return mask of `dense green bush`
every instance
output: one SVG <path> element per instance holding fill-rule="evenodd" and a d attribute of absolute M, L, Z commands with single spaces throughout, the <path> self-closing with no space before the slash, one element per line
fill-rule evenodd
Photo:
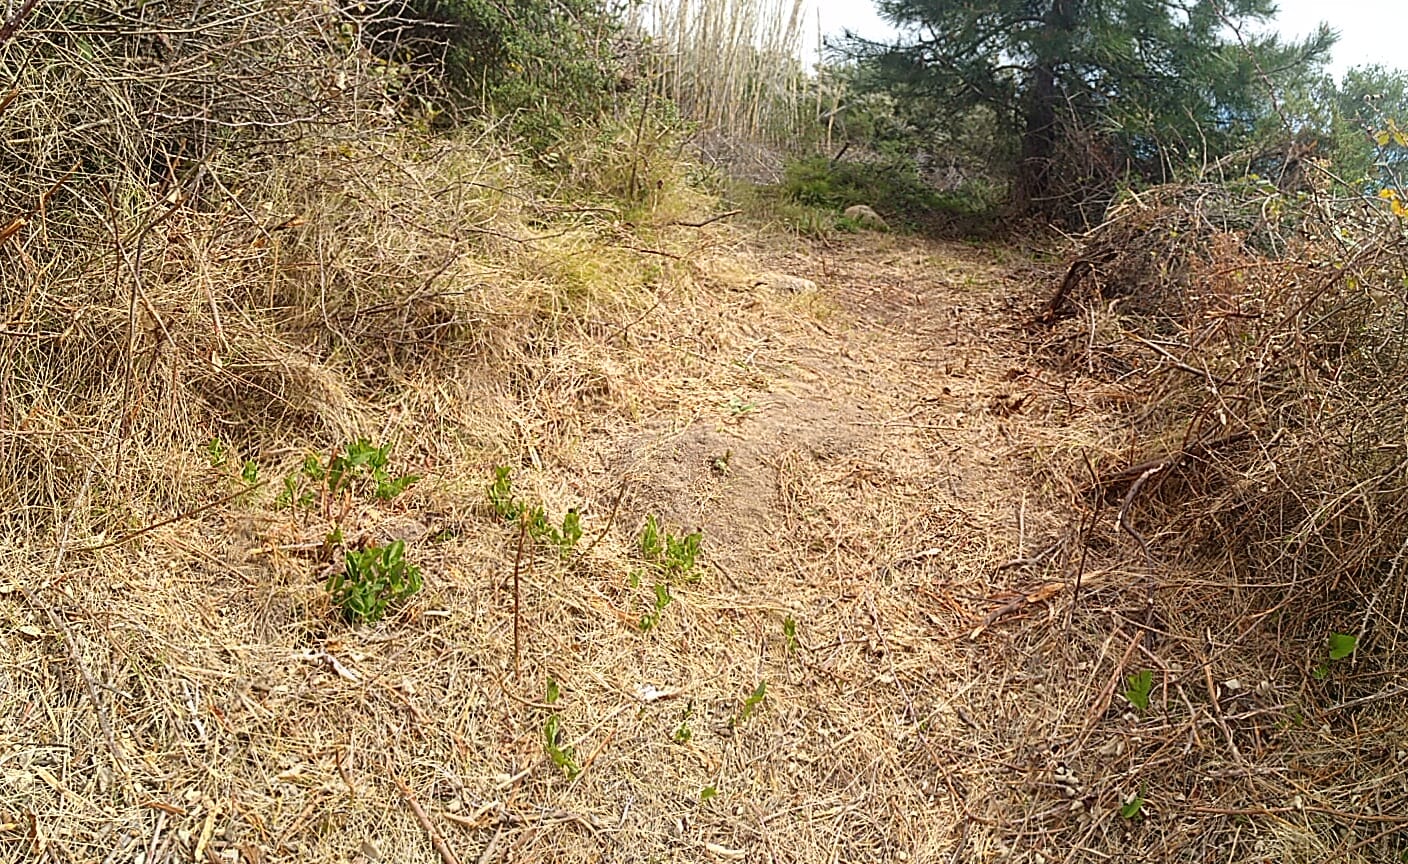
<path fill-rule="evenodd" d="M 616 3 L 596 0 L 395 0 L 374 9 L 365 31 L 373 50 L 429 72 L 438 81 L 442 107 L 483 111 L 509 118 L 514 131 L 538 141 L 558 139 L 571 120 L 597 116 L 609 107 L 629 82 L 622 57 L 622 11 Z M 441 116 L 454 117 L 455 110 Z"/>

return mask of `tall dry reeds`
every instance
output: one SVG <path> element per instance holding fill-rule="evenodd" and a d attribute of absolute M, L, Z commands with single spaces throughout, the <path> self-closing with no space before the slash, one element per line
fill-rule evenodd
<path fill-rule="evenodd" d="M 790 153 L 811 151 L 825 135 L 825 117 L 839 97 L 834 87 L 828 87 L 802 62 L 804 41 L 808 36 L 809 15 L 806 0 L 654 0 L 637 11 L 636 27 L 650 38 L 645 55 L 650 82 L 649 94 L 674 104 L 684 118 L 698 125 L 698 137 L 706 152 L 736 165 L 749 161 L 749 151 L 760 150 Z M 753 152 L 753 161 L 766 158 Z"/>

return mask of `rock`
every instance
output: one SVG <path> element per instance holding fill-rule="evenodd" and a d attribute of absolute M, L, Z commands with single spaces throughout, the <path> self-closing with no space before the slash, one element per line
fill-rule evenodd
<path fill-rule="evenodd" d="M 757 275 L 752 281 L 753 287 L 769 288 L 784 293 L 799 294 L 818 290 L 817 284 L 811 280 L 778 272 L 768 272 Z"/>
<path fill-rule="evenodd" d="M 860 227 L 867 230 L 888 231 L 889 227 L 885 220 L 868 205 L 853 205 L 843 212 L 844 217 L 853 221 Z"/>

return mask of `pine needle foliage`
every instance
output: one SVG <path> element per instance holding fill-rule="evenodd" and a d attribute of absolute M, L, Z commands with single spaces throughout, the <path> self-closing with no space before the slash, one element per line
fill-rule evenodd
<path fill-rule="evenodd" d="M 849 49 L 910 98 L 922 99 L 937 115 L 955 117 L 982 105 L 992 108 L 1000 130 L 1019 144 L 1012 195 L 1021 209 L 1052 214 L 1067 212 L 1091 191 L 1108 193 L 1118 182 L 1132 178 L 1163 182 L 1189 161 L 1211 161 L 1246 144 L 1259 120 L 1275 110 L 1269 94 L 1289 80 L 1316 71 L 1336 38 L 1325 26 L 1301 42 L 1286 42 L 1273 35 L 1248 36 L 1248 29 L 1268 22 L 1276 11 L 1271 0 L 1205 0 L 1179 5 L 1133 0 L 982 0 L 963 4 L 940 0 L 880 0 L 882 14 L 912 34 L 897 46 L 851 38 Z"/>

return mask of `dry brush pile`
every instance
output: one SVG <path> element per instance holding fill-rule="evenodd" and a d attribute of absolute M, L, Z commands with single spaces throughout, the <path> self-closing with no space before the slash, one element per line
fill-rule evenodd
<path fill-rule="evenodd" d="M 1093 627 L 1087 647 L 1105 653 L 1111 640 L 1128 645 L 1120 670 L 1153 670 L 1152 689 L 1120 675 L 1106 689 L 1114 694 L 1141 689 L 1166 727 L 1159 738 L 1081 768 L 1145 794 L 1157 819 L 1120 842 L 1156 845 L 1171 860 L 1193 860 L 1196 850 L 1242 842 L 1249 861 L 1264 853 L 1285 860 L 1385 860 L 1408 847 L 1408 724 L 1402 662 L 1408 599 L 1408 225 L 1384 200 L 1334 196 L 1319 188 L 1287 193 L 1251 175 L 1233 182 L 1172 185 L 1125 197 L 1102 225 L 1083 237 L 1058 289 L 1041 310 L 1047 331 L 1039 351 L 1047 363 L 1089 386 L 1051 397 L 1072 418 L 1083 412 L 1110 418 L 1052 448 L 1057 476 L 1073 478 L 1073 551 L 1064 562 L 1075 579 L 1117 575 L 1077 596 L 1077 621 Z M 1141 820 L 1137 808 L 1122 821 L 1131 828 Z"/>

